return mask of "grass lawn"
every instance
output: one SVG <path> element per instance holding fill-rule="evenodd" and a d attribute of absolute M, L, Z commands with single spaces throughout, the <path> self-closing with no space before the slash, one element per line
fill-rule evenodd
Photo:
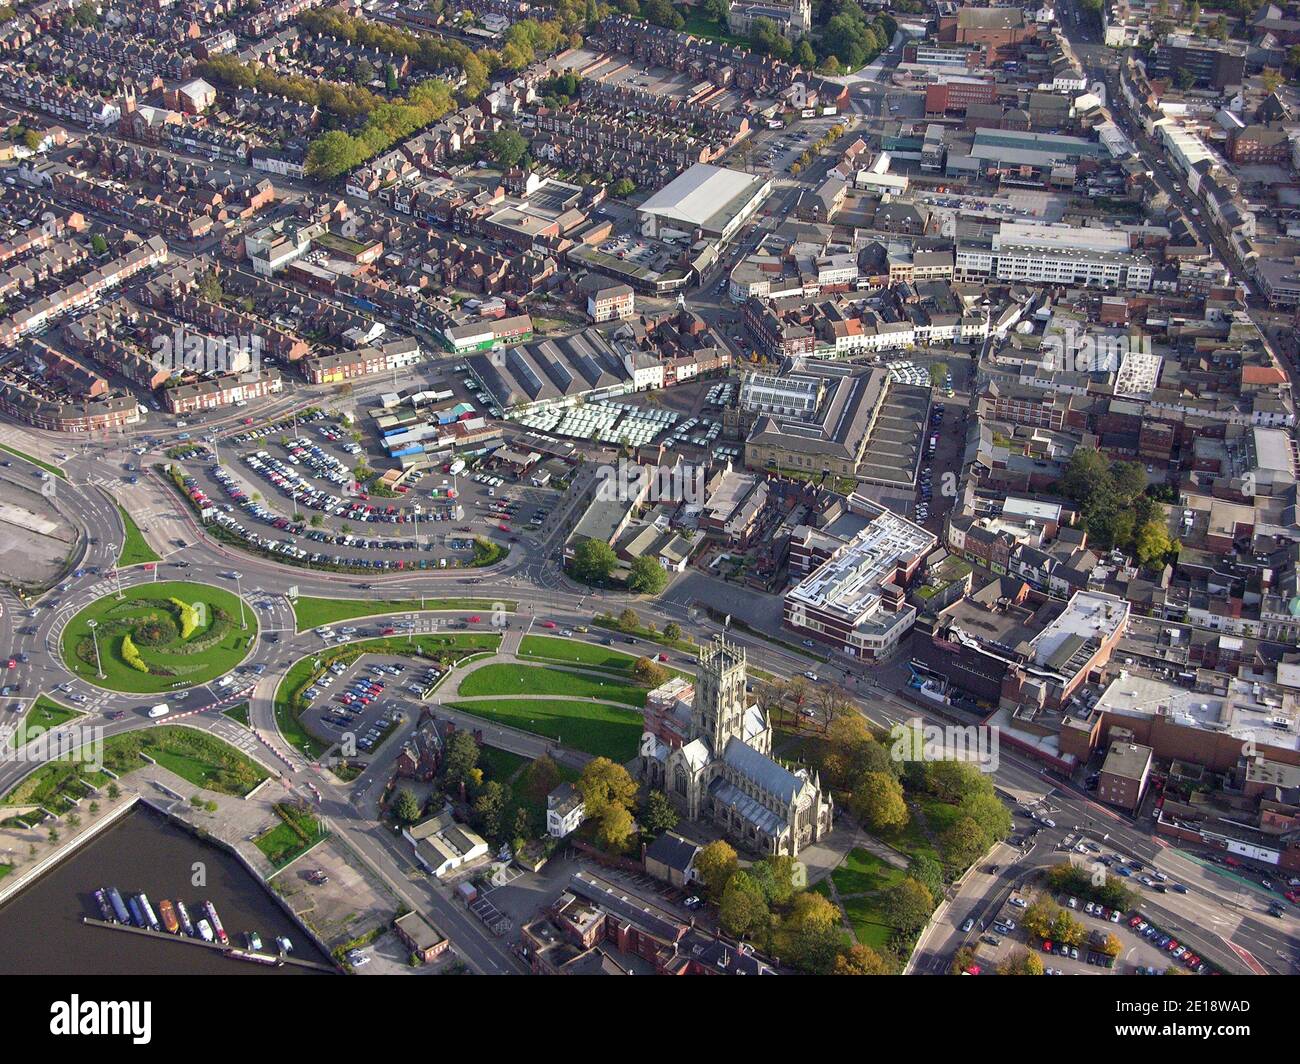
<path fill-rule="evenodd" d="M 288 824 L 280 823 L 259 836 L 253 842 L 277 868 L 286 864 L 304 848 L 303 842 Z"/>
<path fill-rule="evenodd" d="M 778 725 L 775 729 L 774 749 L 778 756 L 785 760 L 798 762 L 805 765 L 816 766 L 822 764 L 824 758 L 829 751 L 827 742 L 823 736 L 797 732 Z"/>
<path fill-rule="evenodd" d="M 688 653 L 697 653 L 700 645 L 684 637 L 673 640 L 666 638 L 661 630 L 652 631 L 640 626 L 627 631 L 620 626 L 616 617 L 599 614 L 593 617 L 592 624 L 622 636 L 629 635 Z"/>
<path fill-rule="evenodd" d="M 844 899 L 843 907 L 859 943 L 880 951 L 889 949 L 894 928 L 884 922 L 882 917 L 875 907 L 874 900 L 868 897 Z"/>
<path fill-rule="evenodd" d="M 639 707 L 644 705 L 647 692 L 643 689 L 620 683 L 616 679 L 517 664 L 490 664 L 469 674 L 461 683 L 458 695 L 464 697 L 507 695 L 560 695 L 616 701 Z"/>
<path fill-rule="evenodd" d="M 905 872 L 893 867 L 865 849 L 855 848 L 846 857 L 845 862 L 832 872 L 831 878 L 840 894 L 870 893 L 885 889 L 905 878 Z"/>
<path fill-rule="evenodd" d="M 844 863 L 832 873 L 831 877 L 840 896 L 842 905 L 859 942 L 877 949 L 887 949 L 894 929 L 880 912 L 880 894 L 906 877 L 906 873 L 888 864 L 867 850 L 856 848 L 848 854 Z M 845 895 L 861 895 L 852 898 Z"/>
<path fill-rule="evenodd" d="M 878 833 L 881 840 L 898 850 L 911 859 L 921 855 L 926 855 L 943 865 L 938 851 L 927 835 L 916 817 L 912 816 L 905 827 L 900 832 L 886 833 Z"/>
<path fill-rule="evenodd" d="M 685 22 L 682 31 L 691 35 L 716 41 L 748 48 L 750 44 L 748 38 L 730 34 L 726 25 L 706 18 L 701 13 L 689 11 L 683 11 Z"/>
<path fill-rule="evenodd" d="M 492 746 L 481 745 L 477 764 L 482 768 L 487 779 L 496 781 L 507 787 L 515 775 L 529 760 L 521 755 L 515 754 Z"/>
<path fill-rule="evenodd" d="M 350 599 L 333 599 L 313 597 L 301 597 L 293 603 L 297 625 L 299 631 L 355 618 L 409 612 L 448 610 L 482 610 L 489 615 L 499 600 L 466 598 L 438 598 L 428 597 L 423 600 Z M 513 612 L 517 606 L 514 601 L 502 603 L 508 611 Z"/>
<path fill-rule="evenodd" d="M 960 818 L 960 811 L 957 805 L 943 802 L 931 795 L 918 795 L 916 798 L 923 811 L 930 833 L 936 836 L 940 836 Z"/>
<path fill-rule="evenodd" d="M 310 758 L 317 759 L 332 745 L 316 739 L 305 729 L 300 720 L 300 715 L 305 706 L 298 703 L 298 695 L 309 685 L 309 681 L 321 670 L 313 664 L 314 659 L 310 657 L 300 660 L 292 665 L 277 688 L 274 704 L 274 712 L 278 730 L 287 742 Z"/>
<path fill-rule="evenodd" d="M 287 864 L 319 841 L 325 834 L 318 820 L 310 812 L 281 803 L 275 806 L 275 811 L 280 818 L 280 822 L 253 840 L 255 844 L 277 868 Z"/>
<path fill-rule="evenodd" d="M 607 670 L 629 673 L 637 660 L 636 656 L 609 648 L 563 637 L 528 635 L 521 640 L 519 656 L 580 664 Z"/>
<path fill-rule="evenodd" d="M 0 450 L 29 462 L 62 479 L 67 479 L 66 473 L 58 466 L 43 461 L 18 449 L 0 443 Z"/>
<path fill-rule="evenodd" d="M 120 777 L 147 765 L 144 754 L 194 785 L 240 798 L 269 775 L 262 767 L 232 746 L 212 735 L 179 725 L 165 725 L 160 727 L 112 735 L 104 740 L 104 765 Z M 110 777 L 84 762 L 63 759 L 45 763 L 9 791 L 0 801 L 7 805 L 38 804 L 58 814 L 72 809 L 72 799 L 89 794 L 88 784 L 106 786 Z"/>
<path fill-rule="evenodd" d="M 251 727 L 250 707 L 248 702 L 242 702 L 221 711 L 223 715 L 228 717 L 247 727 Z"/>
<path fill-rule="evenodd" d="M 20 806 L 39 805 L 57 814 L 61 814 L 73 808 L 75 800 L 85 797 L 90 791 L 82 777 L 86 767 L 82 763 L 63 760 L 47 762 L 19 783 L 4 796 L 3 804 Z"/>
<path fill-rule="evenodd" d="M 128 735 L 140 735 L 142 751 L 161 765 L 192 784 L 222 793 L 242 797 L 269 776 L 268 772 L 247 756 L 213 735 L 183 726 L 166 726 Z"/>
<path fill-rule="evenodd" d="M 62 705 L 42 694 L 37 697 L 35 701 L 21 719 L 16 733 L 36 727 L 49 730 L 81 716 L 79 712 Z"/>
<path fill-rule="evenodd" d="M 639 655 L 624 652 L 574 639 L 550 636 L 530 636 L 523 637 L 518 656 L 537 660 L 577 665 L 630 677 L 634 666 L 639 657 L 647 656 L 654 660 L 657 654 Z M 691 678 L 690 674 L 656 661 L 657 665 L 669 675 Z"/>
<path fill-rule="evenodd" d="M 122 519 L 125 531 L 124 541 L 118 560 L 119 567 L 160 561 L 160 557 L 155 553 L 144 538 L 133 518 L 119 504 L 118 509 Z"/>
<path fill-rule="evenodd" d="M 582 701 L 513 699 L 503 698 L 476 702 L 452 703 L 452 708 L 498 723 L 559 740 L 561 744 L 599 756 L 605 756 L 621 764 L 636 755 L 643 730 L 643 716 L 634 710 Z"/>
<path fill-rule="evenodd" d="M 124 589 L 122 602 L 111 592 L 83 609 L 65 627 L 61 642 L 64 661 L 75 674 L 92 684 L 122 692 L 155 694 L 205 683 L 232 671 L 246 655 L 258 628 L 254 609 L 245 606 L 248 629 L 243 631 L 239 625 L 240 602 L 233 593 L 213 586 L 179 581 L 164 581 Z M 171 599 L 202 606 L 205 615 L 188 638 L 182 638 L 182 611 Z M 127 662 L 124 651 L 128 634 L 148 671 L 141 671 Z M 97 675 L 89 620 L 98 621 L 96 634 L 104 678 Z"/>

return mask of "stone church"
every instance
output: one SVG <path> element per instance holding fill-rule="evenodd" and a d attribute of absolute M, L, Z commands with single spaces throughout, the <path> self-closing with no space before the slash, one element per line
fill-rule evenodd
<path fill-rule="evenodd" d="M 831 829 L 832 799 L 822 790 L 819 777 L 805 769 L 790 770 L 771 757 L 772 727 L 764 711 L 748 701 L 746 689 L 746 657 L 744 649 L 720 637 L 701 649 L 695 684 L 677 677 L 648 694 L 640 760 L 641 778 L 650 786 L 662 790 L 687 819 L 710 822 L 743 848 L 762 854 L 797 855 L 806 846 L 821 839 Z"/>

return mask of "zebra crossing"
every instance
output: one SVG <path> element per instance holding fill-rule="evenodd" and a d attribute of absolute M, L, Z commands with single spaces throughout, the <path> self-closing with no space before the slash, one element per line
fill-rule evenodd
<path fill-rule="evenodd" d="M 252 732 L 231 719 L 223 715 L 214 721 L 210 729 L 213 734 L 248 755 L 253 756 L 257 754 L 260 749 L 260 745 Z"/>

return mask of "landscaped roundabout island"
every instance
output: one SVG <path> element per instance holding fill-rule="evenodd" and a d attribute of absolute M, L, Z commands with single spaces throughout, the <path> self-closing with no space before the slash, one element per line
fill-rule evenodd
<path fill-rule="evenodd" d="M 228 673 L 245 658 L 258 631 L 254 611 L 245 601 L 241 628 L 241 605 L 237 595 L 213 586 L 179 581 L 148 583 L 124 589 L 120 600 L 116 592 L 103 596 L 76 614 L 64 629 L 61 642 L 65 665 L 80 678 L 105 688 L 128 693 L 161 693 L 205 683 Z"/>

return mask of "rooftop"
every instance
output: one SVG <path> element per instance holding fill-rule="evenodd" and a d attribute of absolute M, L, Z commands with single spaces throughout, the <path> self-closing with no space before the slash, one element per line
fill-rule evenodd
<path fill-rule="evenodd" d="M 712 219 L 732 213 L 755 195 L 763 183 L 763 178 L 735 170 L 701 163 L 692 166 L 642 204 L 638 211 L 709 228 Z"/>

